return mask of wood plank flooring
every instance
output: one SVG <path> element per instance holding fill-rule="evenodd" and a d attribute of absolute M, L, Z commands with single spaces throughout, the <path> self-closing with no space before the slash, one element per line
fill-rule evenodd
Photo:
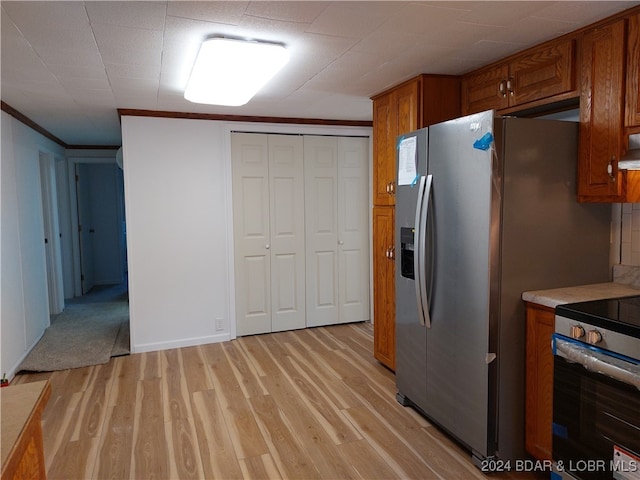
<path fill-rule="evenodd" d="M 471 464 L 469 454 L 413 410 L 397 404 L 394 375 L 372 357 L 373 328 L 369 322 L 238 338 L 236 341 L 112 358 L 109 364 L 50 373 L 19 375 L 12 383 L 24 383 L 48 378 L 52 384 L 52 395 L 43 417 L 45 459 L 49 479 L 397 479 L 488 479 Z M 529 473 L 491 475 L 493 479 L 536 478 Z"/>

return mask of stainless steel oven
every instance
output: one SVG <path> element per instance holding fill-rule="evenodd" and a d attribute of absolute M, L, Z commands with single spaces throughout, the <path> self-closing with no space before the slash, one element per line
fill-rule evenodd
<path fill-rule="evenodd" d="M 556 324 L 552 347 L 554 352 L 553 431 L 552 453 L 555 467 L 552 476 L 585 480 L 605 479 L 640 480 L 640 296 L 563 305 L 556 308 Z"/>

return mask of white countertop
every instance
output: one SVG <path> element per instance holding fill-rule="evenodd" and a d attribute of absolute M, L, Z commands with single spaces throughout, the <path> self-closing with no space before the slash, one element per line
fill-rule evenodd
<path fill-rule="evenodd" d="M 594 300 L 636 295 L 640 295 L 640 290 L 627 284 L 612 282 L 603 283 L 534 291 L 530 291 L 522 293 L 522 299 L 529 302 L 538 304 L 552 308 L 562 304 Z"/>

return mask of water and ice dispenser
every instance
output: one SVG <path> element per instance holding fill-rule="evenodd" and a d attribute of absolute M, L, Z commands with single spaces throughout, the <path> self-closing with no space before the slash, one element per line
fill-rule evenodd
<path fill-rule="evenodd" d="M 406 278 L 414 279 L 414 228 L 408 227 L 401 227 L 400 231 L 401 251 L 401 275 Z"/>

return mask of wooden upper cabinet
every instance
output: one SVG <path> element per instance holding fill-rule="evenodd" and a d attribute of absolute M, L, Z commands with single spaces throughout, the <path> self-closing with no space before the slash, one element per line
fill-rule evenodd
<path fill-rule="evenodd" d="M 395 104 L 397 108 L 397 135 L 399 135 L 410 132 L 419 128 L 419 121 L 421 112 L 420 107 L 421 95 L 420 88 L 423 82 L 419 81 L 413 81 L 399 88 L 395 92 Z M 395 138 L 394 140 L 394 166 L 395 164 Z"/>
<path fill-rule="evenodd" d="M 576 88 L 576 40 L 572 38 L 564 38 L 541 45 L 509 59 L 502 63 L 473 72 L 462 79 L 462 114 L 468 114 L 490 109 L 501 111 L 511 111 L 516 108 L 534 107 L 578 96 Z"/>
<path fill-rule="evenodd" d="M 623 145 L 623 135 L 625 53 L 625 19 L 585 32 L 582 42 L 581 92 L 580 101 L 580 134 L 578 176 L 578 197 L 579 201 L 613 202 L 624 201 L 623 179 L 617 168 Z"/>
<path fill-rule="evenodd" d="M 526 54 L 518 57 L 510 63 L 507 87 L 510 105 L 519 105 L 575 91 L 575 39 L 566 39 L 566 40 L 549 43 Z"/>
<path fill-rule="evenodd" d="M 422 84 L 421 78 L 418 77 L 373 98 L 374 111 L 373 116 L 374 144 L 373 193 L 374 205 L 395 205 L 395 169 L 396 139 L 398 135 L 417 129 L 421 112 L 421 105 L 420 88 Z"/>
<path fill-rule="evenodd" d="M 375 205 L 395 205 L 394 191 L 395 183 L 395 149 L 396 137 L 401 133 L 405 133 L 417 128 L 418 117 L 420 113 L 419 82 L 417 79 L 406 83 L 397 88 L 373 98 L 374 111 L 373 116 L 373 157 L 374 161 L 373 172 L 373 199 Z"/>
<path fill-rule="evenodd" d="M 506 79 L 508 76 L 508 65 L 505 64 L 494 67 L 481 70 L 466 76 L 462 80 L 461 94 L 462 102 L 462 114 L 464 115 L 493 109 L 500 110 L 509 107 L 509 100 L 506 93 Z"/>
<path fill-rule="evenodd" d="M 395 195 L 396 142 L 398 136 L 432 124 L 458 117 L 460 113 L 460 77 L 441 75 L 420 75 L 391 89 L 372 97 L 373 103 L 373 200 L 375 205 L 395 205 Z"/>
<path fill-rule="evenodd" d="M 395 95 L 388 95 L 374 99 L 373 124 L 373 201 L 375 205 L 393 205 L 395 200 L 390 191 L 390 184 L 395 177 L 395 140 L 397 129 L 397 107 L 395 103 Z"/>
<path fill-rule="evenodd" d="M 627 74 L 626 97 L 626 108 L 625 125 L 628 127 L 640 127 L 640 12 L 630 17 L 628 21 L 627 56 Z"/>

